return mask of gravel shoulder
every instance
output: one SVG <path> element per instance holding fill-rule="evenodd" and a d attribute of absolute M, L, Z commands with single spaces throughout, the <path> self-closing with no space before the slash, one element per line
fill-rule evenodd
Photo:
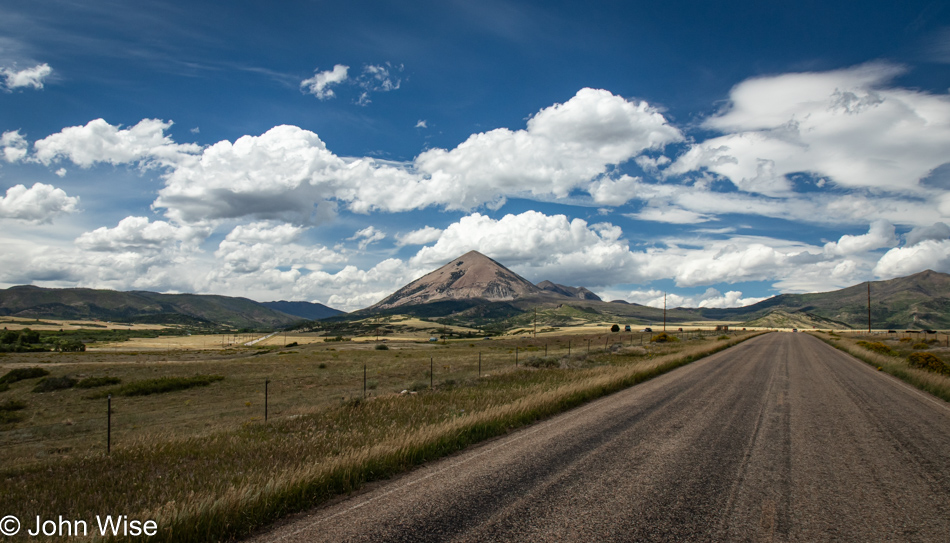
<path fill-rule="evenodd" d="M 647 382 L 418 469 L 343 500 L 285 521 L 251 539 L 256 542 L 369 541 L 858 541 L 946 541 L 950 525 L 950 407 L 805 334 L 775 333 L 758 337 Z"/>

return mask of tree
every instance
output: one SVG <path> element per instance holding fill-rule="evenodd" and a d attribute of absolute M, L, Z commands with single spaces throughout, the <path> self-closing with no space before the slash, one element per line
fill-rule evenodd
<path fill-rule="evenodd" d="M 611 328 L 611 332 L 619 332 L 620 328 L 618 324 L 614 324 Z"/>

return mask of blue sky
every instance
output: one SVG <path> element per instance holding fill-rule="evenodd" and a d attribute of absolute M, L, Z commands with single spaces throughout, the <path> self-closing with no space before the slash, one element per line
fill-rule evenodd
<path fill-rule="evenodd" d="M 316 301 L 347 310 L 368 306 L 409 281 L 474 248 L 527 277 L 590 288 L 604 297 L 656 305 L 668 290 L 675 305 L 724 307 L 746 304 L 778 293 L 821 291 L 933 269 L 950 273 L 950 4 L 941 2 L 651 3 L 617 2 L 342 2 L 230 2 L 78 2 L 8 1 L 0 9 L 0 286 L 23 284 L 193 292 Z"/>

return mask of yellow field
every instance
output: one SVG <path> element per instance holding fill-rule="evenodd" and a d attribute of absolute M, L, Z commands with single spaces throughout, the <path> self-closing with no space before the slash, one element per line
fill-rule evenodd
<path fill-rule="evenodd" d="M 19 330 L 25 328 L 40 331 L 77 330 L 83 329 L 104 330 L 118 329 L 123 330 L 155 330 L 170 329 L 166 326 L 155 324 L 122 324 L 104 321 L 88 320 L 31 319 L 15 317 L 0 317 L 0 327 L 10 330 Z"/>

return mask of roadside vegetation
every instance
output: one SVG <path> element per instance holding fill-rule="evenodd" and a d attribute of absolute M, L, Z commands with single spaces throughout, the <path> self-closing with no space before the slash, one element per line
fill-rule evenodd
<path fill-rule="evenodd" d="M 882 335 L 852 334 L 843 335 L 819 332 L 813 334 L 833 346 L 850 354 L 861 360 L 914 386 L 946 401 L 950 401 L 950 367 L 947 363 L 950 359 L 950 348 L 945 347 L 943 342 L 934 337 L 929 339 L 902 337 L 896 333 L 882 337 Z"/>
<path fill-rule="evenodd" d="M 267 349 L 239 361 L 167 364 L 166 372 L 215 370 L 227 377 L 212 386 L 178 390 L 154 396 L 127 398 L 116 408 L 119 419 L 147 406 L 167 406 L 146 416 L 182 417 L 184 431 L 121 431 L 110 455 L 92 451 L 26 459 L 0 471 L 4 485 L 0 510 L 17 512 L 22 518 L 45 517 L 92 518 L 103 511 L 122 511 L 133 518 L 157 519 L 161 532 L 148 541 L 224 540 L 242 536 L 270 522 L 360 487 L 365 482 L 389 477 L 414 466 L 643 381 L 723 349 L 754 335 L 750 332 L 717 339 L 708 336 L 660 344 L 632 335 L 607 334 L 586 341 L 582 338 L 535 340 L 462 341 L 441 345 L 390 342 L 388 350 L 376 350 L 372 344 L 340 343 L 295 347 L 298 353 Z M 23 398 L 23 385 L 14 384 L 15 413 L 41 417 L 40 410 L 54 410 L 53 398 L 79 406 L 99 403 L 83 398 L 89 392 L 74 389 Z M 297 408 L 278 403 L 266 424 L 261 418 L 262 369 L 282 384 L 276 392 L 288 395 L 293 381 Z M 146 381 L 139 376 L 160 368 L 131 364 L 93 365 L 96 375 L 110 374 L 126 382 L 112 392 Z M 46 430 L 14 422 L 19 431 L 40 434 Z M 46 451 L 62 449 L 54 437 L 43 445 Z M 78 375 L 77 366 L 51 372 Z M 215 412 L 215 405 L 228 401 L 229 408 Z M 369 374 L 364 397 L 362 387 L 364 371 Z"/>

